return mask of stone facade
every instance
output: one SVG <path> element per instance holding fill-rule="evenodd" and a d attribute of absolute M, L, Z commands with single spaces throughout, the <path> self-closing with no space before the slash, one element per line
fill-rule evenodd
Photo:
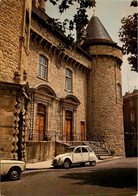
<path fill-rule="evenodd" d="M 0 27 L 2 30 L 0 36 L 1 75 L 0 73 L 1 87 L 1 136 L 1 146 L 2 158 L 26 160 L 27 156 L 30 157 L 29 145 L 31 150 L 37 141 L 38 143 L 38 148 L 41 147 L 41 142 L 44 141 L 42 145 L 44 149 L 49 149 L 44 147 L 50 145 L 45 141 L 59 141 L 61 142 L 69 140 L 77 141 L 84 140 L 92 140 L 96 136 L 104 137 L 104 140 L 117 155 L 124 155 L 123 121 L 122 112 L 122 98 L 117 99 L 117 84 L 121 84 L 121 73 L 122 53 L 119 47 L 113 44 L 89 45 L 85 47 L 66 48 L 67 38 L 62 32 L 56 30 L 52 32 L 50 26 L 47 22 L 48 17 L 44 11 L 44 1 L 24 0 L 12 1 L 4 0 L 0 2 L 1 10 L 0 14 L 1 20 Z M 40 61 L 40 57 L 46 60 L 46 73 L 45 77 L 38 75 L 45 73 L 43 65 Z M 30 140 L 35 143 L 28 143 L 27 151 L 28 155 L 26 155 L 26 141 Z M 67 70 L 71 75 L 71 85 L 68 81 Z M 66 84 L 70 85 L 71 91 L 67 88 Z M 7 138 L 10 141 L 6 144 Z"/>
<path fill-rule="evenodd" d="M 123 105 L 124 123 L 125 141 L 126 156 L 128 157 L 132 156 L 137 156 L 138 148 L 137 142 L 138 136 L 138 90 L 136 89 L 132 92 L 127 92 L 123 97 Z"/>
<path fill-rule="evenodd" d="M 121 73 L 120 69 L 122 58 L 121 50 L 112 46 L 100 45 L 95 46 L 90 46 L 90 53 L 93 57 L 93 69 L 90 77 L 94 78 L 91 84 L 89 84 L 89 89 L 91 88 L 93 92 L 93 96 L 88 97 L 90 103 L 90 100 L 93 100 L 93 104 L 91 113 L 93 116 L 93 123 L 90 119 L 88 120 L 92 122 L 88 125 L 90 126 L 89 130 L 93 131 L 89 135 L 91 136 L 95 134 L 101 136 L 110 146 L 110 150 L 114 150 L 118 154 L 124 154 L 124 141 L 123 122 L 122 109 L 123 105 L 122 100 L 122 91 L 120 99 L 117 96 L 117 85 L 120 84 L 121 86 Z"/>

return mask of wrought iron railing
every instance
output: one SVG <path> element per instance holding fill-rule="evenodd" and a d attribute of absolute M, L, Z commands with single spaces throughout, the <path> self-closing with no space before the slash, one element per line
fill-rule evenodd
<path fill-rule="evenodd" d="M 88 136 L 88 140 L 90 141 L 94 141 L 99 143 L 100 147 L 101 147 L 105 148 L 108 152 L 110 155 L 110 145 L 105 141 L 104 136 L 102 136 L 98 134 L 97 135 L 95 134 L 91 135 L 93 136 Z"/>
<path fill-rule="evenodd" d="M 56 131 L 48 131 L 45 135 L 43 142 L 44 141 L 55 141 L 64 143 L 68 143 L 72 141 L 84 141 L 85 143 L 85 139 L 84 134 L 79 133 L 75 133 L 71 134 L 69 133 L 63 134 Z M 103 136 L 94 134 L 93 136 L 87 136 L 87 141 L 92 141 L 99 142 L 99 146 L 105 148 L 108 152 L 109 154 L 110 152 L 110 148 L 109 144 L 106 143 L 104 138 Z M 28 132 L 27 140 L 38 141 L 38 135 L 39 134 L 35 133 Z"/>
<path fill-rule="evenodd" d="M 44 141 L 60 141 L 64 142 L 75 141 L 84 141 L 83 138 L 85 138 L 84 135 L 80 134 L 81 133 L 77 133 L 69 134 L 71 133 L 62 134 L 56 131 L 49 131 L 45 134 Z M 38 133 L 34 133 L 28 132 L 27 135 L 27 140 L 29 140 L 38 141 Z"/>

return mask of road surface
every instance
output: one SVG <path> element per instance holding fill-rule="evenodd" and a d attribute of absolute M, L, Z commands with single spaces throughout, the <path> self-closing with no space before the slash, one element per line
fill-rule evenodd
<path fill-rule="evenodd" d="M 121 196 L 125 196 L 136 195 L 137 179 L 137 158 L 127 158 L 123 159 L 119 159 L 114 161 L 109 161 L 102 163 L 97 164 L 95 167 L 88 166 L 82 167 L 79 166 L 68 169 L 50 169 L 41 171 L 25 172 L 21 179 L 17 181 L 5 181 L 1 182 L 2 196 L 68 196 L 91 196 L 95 195 L 100 196 L 114 196 L 118 195 Z"/>

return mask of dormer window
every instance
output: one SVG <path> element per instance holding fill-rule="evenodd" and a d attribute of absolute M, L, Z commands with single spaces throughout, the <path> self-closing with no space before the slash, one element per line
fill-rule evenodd
<path fill-rule="evenodd" d="M 70 69 L 66 69 L 66 90 L 71 92 L 72 90 L 72 71 Z"/>
<path fill-rule="evenodd" d="M 45 80 L 47 79 L 47 67 L 48 61 L 46 57 L 42 55 L 39 55 L 39 66 L 38 77 L 39 77 Z"/>

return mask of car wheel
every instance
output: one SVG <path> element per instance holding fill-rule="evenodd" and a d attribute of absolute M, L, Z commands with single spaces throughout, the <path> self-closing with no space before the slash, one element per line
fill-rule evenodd
<path fill-rule="evenodd" d="M 20 177 L 20 173 L 21 173 L 19 169 L 17 168 L 12 168 L 12 170 L 11 168 L 8 174 L 8 175 L 11 181 L 12 180 L 15 181 L 13 180 L 18 180 Z"/>
<path fill-rule="evenodd" d="M 65 169 L 69 169 L 70 165 L 70 161 L 69 160 L 65 160 L 63 166 Z"/>
<path fill-rule="evenodd" d="M 85 166 L 85 163 L 80 163 L 80 166 L 83 166 L 81 167 Z"/>
<path fill-rule="evenodd" d="M 96 161 L 91 161 L 90 164 L 90 166 L 96 166 Z"/>
<path fill-rule="evenodd" d="M 55 170 L 56 169 L 60 167 L 58 165 L 54 165 Z"/>

